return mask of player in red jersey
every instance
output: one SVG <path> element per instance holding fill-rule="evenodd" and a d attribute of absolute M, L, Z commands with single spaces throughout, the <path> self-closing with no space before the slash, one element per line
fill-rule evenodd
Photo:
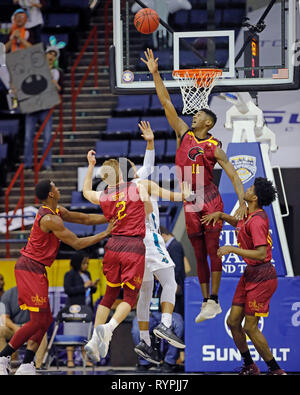
<path fill-rule="evenodd" d="M 213 169 L 217 162 L 230 178 L 237 194 L 240 206 L 235 215 L 239 218 L 243 218 L 246 214 L 247 207 L 243 199 L 244 191 L 242 183 L 232 164 L 228 160 L 227 156 L 221 148 L 221 143 L 212 136 L 209 132 L 216 122 L 216 115 L 208 109 L 201 109 L 194 115 L 191 128 L 179 117 L 171 101 L 170 96 L 160 76 L 158 69 L 158 59 L 155 59 L 152 50 L 148 49 L 145 53 L 146 60 L 141 58 L 152 74 L 157 94 L 163 107 L 170 126 L 174 129 L 177 138 L 176 169 L 179 180 L 189 181 L 196 198 L 194 202 L 185 202 L 184 207 L 187 233 L 192 245 L 196 256 L 198 277 L 203 297 L 203 301 L 201 311 L 195 320 L 197 323 L 209 318 L 213 318 L 222 311 L 218 299 L 218 293 L 222 272 L 222 261 L 217 255 L 220 233 L 222 229 L 222 223 L 215 227 L 201 223 L 201 217 L 210 213 L 223 210 L 223 203 L 217 188 L 213 182 Z M 211 266 L 210 271 L 207 259 L 207 254 L 210 258 Z"/>
<path fill-rule="evenodd" d="M 110 341 L 114 330 L 127 316 L 136 302 L 143 278 L 145 266 L 145 246 L 143 240 L 145 236 L 145 217 L 152 212 L 153 208 L 148 193 L 142 184 L 123 181 L 119 161 L 111 159 L 104 162 L 100 170 L 102 179 L 109 186 L 103 191 L 92 191 L 92 178 L 94 167 L 96 163 L 95 153 L 92 149 L 87 156 L 89 164 L 83 187 L 83 193 L 86 199 L 95 204 L 100 204 L 107 221 L 113 218 L 117 220 L 110 239 L 105 246 L 105 254 L 103 262 L 103 269 L 107 282 L 105 294 L 97 310 L 93 335 L 85 347 L 88 357 L 94 362 L 100 361 L 100 357 L 105 357 L 108 351 Z M 117 307 L 110 321 L 106 323 L 112 305 L 119 295 L 121 287 L 123 288 L 123 300 Z"/>
<path fill-rule="evenodd" d="M 114 223 L 109 224 L 105 232 L 88 237 L 79 238 L 64 226 L 64 221 L 89 225 L 100 224 L 107 222 L 103 215 L 72 212 L 58 205 L 60 191 L 51 180 L 43 180 L 36 185 L 36 195 L 43 204 L 38 211 L 27 244 L 21 251 L 21 255 L 15 266 L 15 273 L 18 290 L 20 308 L 30 310 L 30 321 L 20 328 L 14 335 L 6 347 L 0 353 L 0 375 L 8 375 L 10 356 L 27 341 L 27 346 L 23 362 L 18 369 L 15 374 L 20 375 L 35 375 L 34 359 L 35 354 L 43 337 L 52 321 L 52 316 L 48 296 L 48 282 L 45 266 L 50 267 L 55 259 L 59 249 L 60 240 L 77 250 L 82 249 L 97 243 L 109 235 Z"/>
<path fill-rule="evenodd" d="M 270 300 L 277 287 L 277 273 L 271 262 L 272 256 L 272 241 L 269 231 L 269 222 L 267 214 L 262 208 L 271 204 L 276 199 L 276 191 L 271 182 L 264 178 L 255 178 L 254 184 L 246 192 L 244 198 L 248 205 L 248 216 L 241 220 L 221 212 L 217 212 L 203 217 L 202 222 L 214 226 L 221 220 L 224 220 L 236 228 L 237 240 L 239 247 L 223 246 L 217 251 L 220 257 L 230 253 L 234 253 L 243 257 L 247 265 L 245 270 L 239 281 L 233 298 L 231 311 L 227 321 L 235 343 L 243 358 L 245 363 L 239 375 L 257 375 L 261 372 L 253 361 L 248 348 L 246 337 L 248 335 L 259 354 L 267 364 L 270 375 L 280 375 L 287 374 L 279 366 L 275 360 L 264 336 L 260 331 L 258 326 L 259 318 L 268 316 Z M 242 328 L 242 322 L 245 317 L 245 322 Z"/>

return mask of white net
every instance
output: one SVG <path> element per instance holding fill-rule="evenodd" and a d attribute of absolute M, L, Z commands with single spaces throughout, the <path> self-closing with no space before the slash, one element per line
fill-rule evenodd
<path fill-rule="evenodd" d="M 173 78 L 177 80 L 179 84 L 181 91 L 183 102 L 183 107 L 182 114 L 194 114 L 204 107 L 209 109 L 208 102 L 208 98 L 211 91 L 217 80 L 222 74 L 222 70 L 212 69 L 198 69 L 192 70 L 186 69 L 188 70 L 173 70 Z"/>

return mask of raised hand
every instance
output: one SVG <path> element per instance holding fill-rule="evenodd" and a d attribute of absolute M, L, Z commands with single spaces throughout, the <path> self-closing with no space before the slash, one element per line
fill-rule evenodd
<path fill-rule="evenodd" d="M 146 60 L 142 58 L 140 58 L 142 62 L 146 64 L 149 70 L 152 74 L 158 71 L 158 58 L 155 59 L 154 56 L 152 49 L 147 48 L 147 51 L 144 51 L 145 56 Z"/>
<path fill-rule="evenodd" d="M 87 158 L 89 165 L 95 166 L 96 164 L 96 160 L 95 156 L 96 152 L 94 150 L 90 150 L 87 155 Z"/>
<path fill-rule="evenodd" d="M 153 141 L 154 139 L 154 135 L 149 122 L 143 121 L 141 121 L 138 125 L 142 133 L 142 137 L 147 141 Z"/>

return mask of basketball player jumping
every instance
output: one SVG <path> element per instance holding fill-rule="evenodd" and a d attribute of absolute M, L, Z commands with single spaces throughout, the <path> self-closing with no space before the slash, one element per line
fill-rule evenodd
<path fill-rule="evenodd" d="M 83 191 L 84 197 L 92 203 L 100 205 L 107 220 L 117 219 L 112 235 L 105 247 L 105 253 L 103 263 L 103 271 L 107 281 L 105 294 L 98 307 L 92 338 L 86 345 L 85 349 L 90 360 L 97 362 L 107 354 L 111 338 L 114 330 L 127 316 L 136 303 L 144 274 L 145 262 L 145 247 L 143 241 L 145 234 L 145 218 L 153 209 L 149 196 L 144 186 L 130 182 L 123 182 L 122 174 L 118 160 L 111 159 L 104 162 L 100 170 L 102 180 L 106 182 L 108 186 L 104 191 L 92 191 L 92 178 L 94 167 L 96 163 L 95 153 L 92 149 L 87 156 L 89 166 L 84 180 Z M 119 295 L 121 287 L 123 288 L 123 300 L 117 307 L 110 321 L 106 323 L 112 305 Z"/>
<path fill-rule="evenodd" d="M 159 354 L 156 349 L 152 347 L 149 332 L 149 314 L 155 276 L 162 286 L 162 291 L 160 300 L 161 304 L 161 322 L 154 328 L 153 332 L 157 337 L 165 339 L 172 345 L 181 349 L 185 348 L 184 342 L 176 336 L 172 329 L 172 315 L 174 310 L 177 287 L 174 269 L 175 265 L 166 248 L 165 243 L 159 231 L 160 224 L 159 211 L 157 200 L 158 197 L 165 200 L 176 201 L 180 201 L 189 198 L 191 191 L 185 182 L 182 186 L 182 192 L 173 192 L 160 187 L 154 182 L 146 178 L 150 175 L 147 169 L 153 169 L 155 162 L 154 136 L 149 122 L 142 121 L 139 125 L 142 135 L 148 142 L 145 157 L 148 151 L 152 151 L 153 155 L 148 155 L 149 159 L 147 163 L 137 171 L 135 166 L 131 161 L 127 160 L 126 167 L 123 171 L 123 176 L 131 180 L 136 183 L 140 183 L 145 186 L 150 196 L 153 208 L 153 212 L 146 218 L 146 235 L 144 239 L 146 250 L 144 277 L 140 291 L 136 310 L 138 323 L 140 331 L 140 342 L 134 349 L 137 354 L 151 362 L 156 364 L 160 363 L 160 359 Z"/>
<path fill-rule="evenodd" d="M 7 375 L 10 369 L 10 356 L 27 341 L 27 346 L 23 362 L 17 370 L 15 375 L 35 375 L 34 356 L 41 342 L 53 319 L 51 314 L 48 296 L 48 284 L 46 266 L 50 267 L 56 258 L 61 241 L 77 250 L 82 249 L 97 243 L 109 235 L 115 223 L 110 223 L 105 232 L 87 237 L 79 238 L 64 226 L 64 221 L 89 225 L 102 224 L 107 222 L 103 215 L 72 212 L 58 205 L 60 191 L 51 180 L 42 180 L 36 186 L 36 195 L 43 204 L 39 209 L 33 224 L 29 239 L 26 245 L 21 251 L 21 255 L 15 266 L 15 274 L 18 291 L 20 309 L 30 311 L 30 320 L 15 333 L 5 348 L 0 353 L 0 375 Z"/>
<path fill-rule="evenodd" d="M 259 318 L 268 316 L 270 300 L 277 287 L 277 273 L 271 262 L 272 256 L 272 241 L 269 231 L 269 222 L 267 214 L 262 208 L 271 204 L 276 199 L 276 191 L 271 182 L 264 178 L 255 178 L 254 184 L 246 192 L 244 198 L 248 205 L 248 216 L 241 220 L 221 212 L 218 212 L 204 216 L 201 221 L 204 224 L 216 225 L 218 221 L 224 220 L 236 228 L 237 240 L 239 247 L 223 246 L 218 251 L 219 258 L 232 252 L 244 258 L 247 265 L 245 270 L 239 281 L 233 298 L 231 310 L 227 322 L 232 334 L 234 341 L 244 360 L 244 365 L 239 374 L 244 375 L 260 375 L 259 367 L 253 362 L 246 340 L 246 335 L 248 335 L 259 354 L 268 366 L 270 375 L 285 375 L 286 373 L 280 368 L 272 354 L 266 339 L 258 327 Z M 242 328 L 242 322 L 245 317 L 245 322 Z"/>
<path fill-rule="evenodd" d="M 202 309 L 195 319 L 196 323 L 213 318 L 222 311 L 218 299 L 218 294 L 222 272 L 222 260 L 217 254 L 220 233 L 222 229 L 222 222 L 213 228 L 210 224 L 201 224 L 201 218 L 205 215 L 217 211 L 222 211 L 223 203 L 218 190 L 213 181 L 213 169 L 216 163 L 220 165 L 229 177 L 237 194 L 240 206 L 235 214 L 239 218 L 246 217 L 247 207 L 244 201 L 244 191 L 242 183 L 233 166 L 229 161 L 225 153 L 221 148 L 221 142 L 214 138 L 209 132 L 215 124 L 217 119 L 215 114 L 211 110 L 201 109 L 194 115 L 191 128 L 179 117 L 171 101 L 170 96 L 160 76 L 158 68 L 158 58 L 155 59 L 151 48 L 145 51 L 145 59 L 140 58 L 147 66 L 153 77 L 157 94 L 162 105 L 169 123 L 176 133 L 177 143 L 176 164 L 179 178 L 190 183 L 196 198 L 195 202 L 185 202 L 184 206 L 187 234 L 193 246 L 197 263 L 197 271 L 203 298 Z M 207 259 L 209 254 L 211 265 L 211 276 Z M 211 277 L 211 289 L 210 286 L 210 275 Z"/>

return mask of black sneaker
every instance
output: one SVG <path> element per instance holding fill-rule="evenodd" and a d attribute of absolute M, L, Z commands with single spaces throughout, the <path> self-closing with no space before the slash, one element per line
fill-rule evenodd
<path fill-rule="evenodd" d="M 181 339 L 175 335 L 171 328 L 167 328 L 162 322 L 154 328 L 153 333 L 158 337 L 167 340 L 168 343 L 175 347 L 180 349 L 184 349 L 185 345 Z"/>
<path fill-rule="evenodd" d="M 157 349 L 152 347 L 153 346 L 148 346 L 144 340 L 143 340 L 136 346 L 135 346 L 134 350 L 139 356 L 152 363 L 156 364 L 160 364 L 161 360 L 159 353 Z"/>
<path fill-rule="evenodd" d="M 154 366 L 154 365 L 150 363 L 150 364 L 145 365 L 139 364 L 136 365 L 136 367 L 135 371 L 138 372 L 147 372 L 150 368 Z"/>
<path fill-rule="evenodd" d="M 166 362 L 163 362 L 163 363 L 160 368 L 160 372 L 163 373 L 175 373 L 176 369 L 176 365 L 172 365 Z"/>

